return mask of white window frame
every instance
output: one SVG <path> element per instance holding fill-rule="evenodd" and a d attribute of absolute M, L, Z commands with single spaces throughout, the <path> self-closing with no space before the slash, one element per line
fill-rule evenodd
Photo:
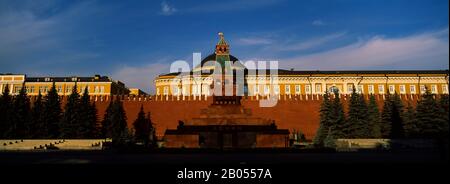
<path fill-rule="evenodd" d="M 163 93 L 164 95 L 168 95 L 169 94 L 169 90 L 168 86 L 164 86 L 163 89 Z"/>
<path fill-rule="evenodd" d="M 348 83 L 347 88 L 348 93 L 352 93 L 353 91 L 353 84 L 349 84 Z"/>
<path fill-rule="evenodd" d="M 311 86 L 309 85 L 305 85 L 305 93 L 307 94 L 311 93 Z"/>
<path fill-rule="evenodd" d="M 317 93 L 321 93 L 322 91 L 322 84 L 315 84 L 315 92 Z"/>
<path fill-rule="evenodd" d="M 427 91 L 426 90 L 425 85 L 420 85 L 420 93 L 423 94 Z"/>
<path fill-rule="evenodd" d="M 447 84 L 443 84 L 442 87 L 442 93 L 444 94 L 448 94 L 448 85 Z"/>
<path fill-rule="evenodd" d="M 364 91 L 363 85 L 358 85 L 356 91 L 357 89 L 357 93 L 361 94 L 365 92 Z"/>
<path fill-rule="evenodd" d="M 416 92 L 416 86 L 414 85 L 410 85 L 410 93 L 412 94 L 416 94 L 417 90 Z"/>
<path fill-rule="evenodd" d="M 433 94 L 437 94 L 438 93 L 437 86 L 438 85 L 431 85 L 431 93 Z"/>
<path fill-rule="evenodd" d="M 385 92 L 384 85 L 378 85 L 378 93 L 380 94 L 384 94 Z"/>
<path fill-rule="evenodd" d="M 268 85 L 264 85 L 264 93 L 265 95 L 270 94 L 270 86 Z"/>
<path fill-rule="evenodd" d="M 301 94 L 301 86 L 299 85 L 295 85 L 295 93 L 297 94 Z"/>
<path fill-rule="evenodd" d="M 285 94 L 290 94 L 290 85 L 285 85 Z"/>
<path fill-rule="evenodd" d="M 274 87 L 274 94 L 278 95 L 279 93 L 280 95 L 280 87 L 281 86 L 277 85 L 272 86 Z"/>
<path fill-rule="evenodd" d="M 389 87 L 389 93 L 394 94 L 395 92 L 395 85 L 391 85 L 387 86 Z M 391 88 L 392 88 L 392 89 L 391 90 Z"/>
<path fill-rule="evenodd" d="M 374 94 L 374 85 L 368 85 L 368 90 L 369 94 Z"/>
<path fill-rule="evenodd" d="M 254 85 L 254 92 L 255 94 L 259 94 L 259 85 Z"/>
<path fill-rule="evenodd" d="M 399 85 L 399 90 L 400 94 L 406 94 L 406 92 L 405 85 Z"/>

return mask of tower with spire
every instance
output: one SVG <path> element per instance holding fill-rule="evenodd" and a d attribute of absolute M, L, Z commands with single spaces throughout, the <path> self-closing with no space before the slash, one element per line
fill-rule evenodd
<path fill-rule="evenodd" d="M 216 46 L 215 52 L 216 56 L 216 62 L 218 62 L 221 64 L 222 68 L 223 69 L 224 69 L 225 63 L 225 61 L 230 61 L 230 51 L 229 46 L 225 40 L 224 38 L 224 34 L 221 32 L 218 33 L 219 37 L 219 41 Z"/>

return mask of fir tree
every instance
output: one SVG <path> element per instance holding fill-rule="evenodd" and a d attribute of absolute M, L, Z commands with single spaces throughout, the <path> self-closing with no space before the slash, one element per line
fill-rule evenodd
<path fill-rule="evenodd" d="M 113 145 L 120 146 L 126 144 L 128 137 L 129 139 L 129 134 L 126 119 L 126 115 L 124 109 L 123 110 L 123 105 L 120 99 L 116 99 L 116 100 L 113 105 L 112 111 L 110 119 L 111 122 L 112 138 Z"/>
<path fill-rule="evenodd" d="M 324 140 L 324 146 L 328 148 L 335 148 L 336 146 L 336 139 L 331 131 L 331 129 L 327 134 L 326 138 Z"/>
<path fill-rule="evenodd" d="M 449 138 L 449 126 L 450 128 L 449 121 L 449 95 L 447 94 L 442 94 L 440 97 L 439 103 L 439 107 L 441 108 L 440 112 L 440 116 L 443 122 L 445 122 L 447 123 L 443 123 L 442 127 L 443 133 L 442 131 L 443 137 Z"/>
<path fill-rule="evenodd" d="M 448 122 L 441 116 L 442 112 L 440 107 L 436 100 L 434 95 L 430 93 L 430 91 L 426 88 L 424 93 L 421 99 L 418 103 L 416 109 L 416 115 L 418 123 L 417 124 L 422 138 L 438 138 L 444 136 L 446 131 L 448 133 Z"/>
<path fill-rule="evenodd" d="M 369 125 L 367 118 L 368 117 L 367 106 L 363 96 L 357 93 L 355 88 L 353 85 L 353 91 L 351 95 L 348 110 L 349 108 L 348 115 L 346 125 L 350 131 L 346 132 L 348 138 L 367 138 L 370 136 Z"/>
<path fill-rule="evenodd" d="M 148 123 L 150 126 L 150 135 L 149 146 L 154 147 L 158 146 L 157 145 L 157 144 L 156 127 L 154 125 L 151 119 L 151 113 L 149 112 L 148 111 L 147 116 Z M 301 137 L 303 138 L 304 141 L 305 138 L 303 134 L 303 132 Z"/>
<path fill-rule="evenodd" d="M 136 141 L 143 142 L 145 146 L 149 145 L 152 128 L 150 119 L 146 117 L 145 113 L 144 112 L 142 104 L 137 118 L 134 122 L 133 124 L 135 131 L 135 135 L 134 133 L 135 139 Z"/>
<path fill-rule="evenodd" d="M 368 114 L 367 119 L 369 126 L 371 138 L 381 138 L 380 123 L 380 114 L 378 106 L 374 95 L 372 93 L 369 98 L 368 109 Z"/>
<path fill-rule="evenodd" d="M 405 137 L 403 121 L 402 116 L 403 118 L 403 107 L 402 102 L 398 94 L 394 93 L 392 96 L 388 90 L 387 93 L 382 112 L 381 117 L 380 127 L 382 138 L 403 138 Z"/>
<path fill-rule="evenodd" d="M 42 101 L 42 95 L 40 90 L 36 99 L 33 104 L 31 115 L 32 115 L 32 125 L 31 127 L 32 131 L 30 131 L 32 138 L 44 138 L 47 131 L 47 128 L 44 121 L 43 116 L 44 118 L 43 113 L 44 105 Z"/>
<path fill-rule="evenodd" d="M 29 136 L 29 132 L 32 131 L 30 125 L 31 127 L 31 116 L 30 101 L 27 95 L 25 85 L 23 85 L 18 95 L 14 98 L 13 107 L 13 116 L 12 121 L 13 119 L 12 125 L 10 128 L 11 134 L 11 138 L 30 138 Z"/>
<path fill-rule="evenodd" d="M 419 132 L 417 125 L 416 114 L 414 107 L 409 103 L 408 102 L 406 110 L 404 114 L 404 121 L 405 137 L 409 138 L 413 138 L 418 136 L 417 135 Z"/>
<path fill-rule="evenodd" d="M 11 97 L 8 85 L 5 85 L 4 92 L 3 90 L 2 95 L 0 99 L 0 138 L 10 138 L 10 131 L 12 120 L 12 97 Z"/>
<path fill-rule="evenodd" d="M 54 82 L 51 88 L 47 94 L 45 98 L 45 100 L 43 112 L 43 116 L 45 127 L 47 127 L 47 131 L 42 138 L 56 138 L 60 136 L 60 125 L 59 125 L 61 118 L 61 104 L 60 99 L 55 86 Z"/>
<path fill-rule="evenodd" d="M 75 85 L 72 89 L 72 93 L 68 96 L 67 102 L 65 106 L 63 115 L 61 121 L 61 133 L 60 137 L 65 138 L 80 138 L 78 137 L 77 136 L 77 131 L 80 126 L 79 124 L 80 122 L 79 106 L 80 104 L 80 97 L 78 93 L 76 83 Z"/>
<path fill-rule="evenodd" d="M 332 137 L 337 139 L 340 138 L 346 138 L 346 136 L 345 136 L 348 131 L 348 127 L 346 127 L 345 123 L 346 121 L 344 112 L 342 104 L 340 100 L 339 93 L 338 91 L 334 91 L 335 97 L 332 102 L 331 106 L 330 121 L 331 119 L 329 130 L 330 128 L 330 132 L 328 132 L 333 134 Z"/>
<path fill-rule="evenodd" d="M 83 138 L 90 138 L 99 137 L 95 134 L 97 134 L 98 123 L 97 112 L 95 104 L 91 104 L 89 94 L 87 88 L 85 88 L 83 95 L 81 98 L 79 105 L 78 112 L 79 116 L 78 123 L 78 137 Z"/>
<path fill-rule="evenodd" d="M 329 128 L 332 121 L 331 112 L 331 103 L 328 91 L 327 90 L 323 96 L 323 100 L 320 109 L 320 122 L 319 127 L 317 130 L 315 138 L 314 136 L 313 144 L 318 147 L 320 147 L 324 146 L 324 139 L 326 138 L 329 131 Z"/>
<path fill-rule="evenodd" d="M 112 129 L 111 123 L 112 125 L 111 119 L 113 111 L 114 101 L 115 100 L 111 99 L 109 104 L 106 110 L 105 111 L 103 119 L 101 123 L 101 133 L 103 138 L 111 138 L 112 136 Z"/>
<path fill-rule="evenodd" d="M 388 90 L 388 92 L 385 96 L 384 104 L 383 107 L 381 115 L 380 123 L 379 124 L 380 126 L 381 138 L 389 138 L 390 133 L 391 129 L 391 125 L 392 109 L 392 102 L 390 98 L 391 96 Z"/>
<path fill-rule="evenodd" d="M 389 138 L 395 138 L 393 139 L 403 138 L 405 137 L 403 121 L 402 116 L 403 118 L 403 106 L 400 98 L 398 94 L 396 92 L 393 96 L 391 104 L 391 128 L 389 136 Z"/>
<path fill-rule="evenodd" d="M 96 104 L 97 103 L 93 102 L 90 107 L 89 115 L 89 119 L 90 123 L 89 124 L 91 129 L 90 134 L 91 134 L 90 137 L 95 138 L 100 138 L 101 136 L 101 131 L 99 122 L 98 117 L 98 113 L 97 109 Z"/>

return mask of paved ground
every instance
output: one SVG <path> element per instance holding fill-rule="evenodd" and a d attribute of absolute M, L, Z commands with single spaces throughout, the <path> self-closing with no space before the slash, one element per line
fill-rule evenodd
<path fill-rule="evenodd" d="M 207 164 L 286 164 L 309 163 L 438 163 L 449 162 L 442 155 L 436 152 L 403 152 L 399 153 L 385 152 L 355 152 L 333 153 L 288 152 L 253 152 L 249 153 L 245 152 L 227 152 L 223 153 L 217 152 L 187 152 L 179 153 L 175 152 L 161 153 L 116 153 L 104 151 L 52 151 L 48 152 L 0 152 L 0 164 L 56 164 L 60 163 L 81 164 L 86 164 L 90 163 L 99 164 Z"/>
<path fill-rule="evenodd" d="M 342 181 L 346 183 L 361 183 L 361 181 L 371 181 L 375 183 L 384 183 L 395 178 L 401 180 L 403 184 L 412 181 L 422 183 L 438 183 L 447 176 L 448 162 L 437 152 L 405 152 L 401 153 L 383 152 L 350 152 L 342 153 L 275 151 L 229 152 L 206 152 L 201 151 L 165 151 L 165 153 L 117 153 L 102 151 L 86 151 L 78 152 L 74 151 L 36 152 L 0 152 L 0 164 L 4 169 L 0 172 L 3 178 L 12 178 L 16 181 L 25 179 L 34 182 L 40 181 L 60 183 L 66 181 L 81 183 L 88 181 L 92 183 L 138 183 L 155 183 L 150 181 L 156 180 L 160 183 L 318 183 L 338 183 Z M 225 179 L 221 178 L 224 169 L 235 168 L 257 168 L 270 169 L 273 179 Z M 207 182 L 203 182 L 203 179 L 178 179 L 178 172 L 186 169 L 193 170 L 207 170 L 219 174 Z"/>

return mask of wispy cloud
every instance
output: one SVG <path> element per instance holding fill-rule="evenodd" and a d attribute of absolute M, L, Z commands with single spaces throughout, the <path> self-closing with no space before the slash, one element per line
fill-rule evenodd
<path fill-rule="evenodd" d="M 247 10 L 245 11 L 251 10 L 256 8 L 265 7 L 272 5 L 277 4 L 282 2 L 282 0 L 235 0 L 231 1 L 225 1 L 221 3 L 207 3 L 196 6 L 186 9 L 186 12 L 195 13 L 216 12 L 221 12 L 242 11 Z"/>
<path fill-rule="evenodd" d="M 262 45 L 271 44 L 272 42 L 272 40 L 265 38 L 259 38 L 255 37 L 253 38 L 241 38 L 237 40 L 237 44 L 244 45 Z"/>
<path fill-rule="evenodd" d="M 142 90 L 148 92 L 153 93 L 155 92 L 154 87 L 154 79 L 159 75 L 166 73 L 168 73 L 170 65 L 165 62 L 159 62 L 155 63 L 150 63 L 146 65 L 138 66 L 123 66 L 118 69 L 112 73 L 112 77 L 121 81 L 125 83 L 128 87 L 133 88 L 138 88 Z"/>
<path fill-rule="evenodd" d="M 164 0 L 161 4 L 161 12 L 159 12 L 163 15 L 168 16 L 173 14 L 178 11 L 177 10 L 175 7 L 174 7 L 170 5 L 165 1 Z"/>
<path fill-rule="evenodd" d="M 399 38 L 386 38 L 382 36 L 375 36 L 366 40 L 361 40 L 355 43 L 339 48 L 327 51 L 302 56 L 298 56 L 286 59 L 280 63 L 280 66 L 299 69 L 322 70 L 337 70 L 360 69 L 448 69 L 449 65 L 449 55 L 448 28 L 442 30 L 407 36 Z"/>
<path fill-rule="evenodd" d="M 274 50 L 283 51 L 299 51 L 306 50 L 314 48 L 316 48 L 332 41 L 334 41 L 343 37 L 346 35 L 346 32 L 337 32 L 339 33 L 334 33 L 327 35 L 314 38 L 304 41 L 295 41 L 294 43 L 290 41 L 290 42 L 282 44 L 275 46 L 277 48 Z"/>
<path fill-rule="evenodd" d="M 325 21 L 320 20 L 314 20 L 312 23 L 312 25 L 317 26 L 323 26 L 327 24 L 324 22 Z"/>

